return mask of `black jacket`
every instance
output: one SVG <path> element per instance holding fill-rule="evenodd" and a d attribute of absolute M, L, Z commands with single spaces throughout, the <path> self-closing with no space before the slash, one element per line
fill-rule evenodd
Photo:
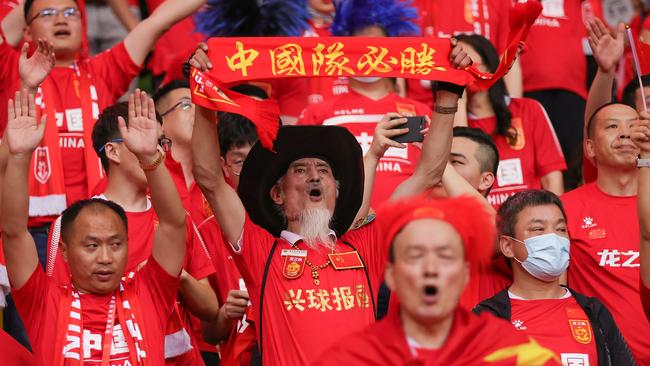
<path fill-rule="evenodd" d="M 613 366 L 636 365 L 634 358 L 616 324 L 611 314 L 603 304 L 595 298 L 585 296 L 568 289 L 576 301 L 585 312 L 590 322 L 594 332 L 598 357 L 598 365 L 603 366 Z M 496 295 L 478 304 L 473 310 L 476 314 L 486 311 L 490 312 L 496 316 L 511 321 L 511 305 L 507 288 Z"/>

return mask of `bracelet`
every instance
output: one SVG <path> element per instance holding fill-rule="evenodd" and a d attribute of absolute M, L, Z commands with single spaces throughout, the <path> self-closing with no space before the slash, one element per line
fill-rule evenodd
<path fill-rule="evenodd" d="M 160 151 L 156 151 L 158 152 L 158 156 L 153 162 L 149 163 L 143 163 L 143 162 L 139 160 L 140 167 L 146 172 L 155 170 L 162 162 L 164 160 L 164 156 Z"/>
<path fill-rule="evenodd" d="M 451 107 L 447 107 L 436 105 L 434 103 L 434 112 L 441 114 L 454 114 L 457 112 L 458 108 L 457 106 Z"/>

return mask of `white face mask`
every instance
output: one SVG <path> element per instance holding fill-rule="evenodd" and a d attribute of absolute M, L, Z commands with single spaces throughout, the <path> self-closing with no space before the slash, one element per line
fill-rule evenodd
<path fill-rule="evenodd" d="M 569 261 L 569 256 L 570 240 L 554 233 L 550 233 L 529 238 L 523 241 L 513 238 L 512 239 L 525 245 L 528 253 L 527 259 L 522 262 L 515 258 L 522 266 L 525 270 L 533 276 L 543 281 L 553 281 L 560 277 L 568 267 Z"/>
<path fill-rule="evenodd" d="M 366 84 L 373 83 L 383 78 L 380 77 L 353 77 L 351 78 L 362 83 L 368 83 Z"/>

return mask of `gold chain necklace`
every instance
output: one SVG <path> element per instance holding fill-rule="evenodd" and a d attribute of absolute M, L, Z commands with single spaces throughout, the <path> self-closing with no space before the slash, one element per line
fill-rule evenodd
<path fill-rule="evenodd" d="M 311 270 L 311 274 L 315 285 L 317 286 L 320 284 L 319 275 L 318 271 L 323 269 L 331 265 L 331 261 L 328 256 L 328 260 L 323 264 L 318 266 L 314 266 L 306 257 L 305 259 L 305 263 L 309 266 Z M 334 254 L 334 247 L 333 246 L 330 253 Z M 296 248 L 298 247 L 296 244 Z"/>

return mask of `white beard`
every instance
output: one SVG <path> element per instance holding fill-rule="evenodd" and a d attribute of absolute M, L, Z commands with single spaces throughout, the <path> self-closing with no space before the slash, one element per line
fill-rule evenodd
<path fill-rule="evenodd" d="M 302 211 L 298 214 L 298 220 L 300 228 L 299 234 L 304 237 L 304 242 L 312 249 L 316 249 L 320 246 L 323 246 L 329 249 L 333 248 L 335 242 L 329 235 L 330 231 L 329 224 L 333 214 L 328 210 L 324 208 L 315 208 Z"/>

